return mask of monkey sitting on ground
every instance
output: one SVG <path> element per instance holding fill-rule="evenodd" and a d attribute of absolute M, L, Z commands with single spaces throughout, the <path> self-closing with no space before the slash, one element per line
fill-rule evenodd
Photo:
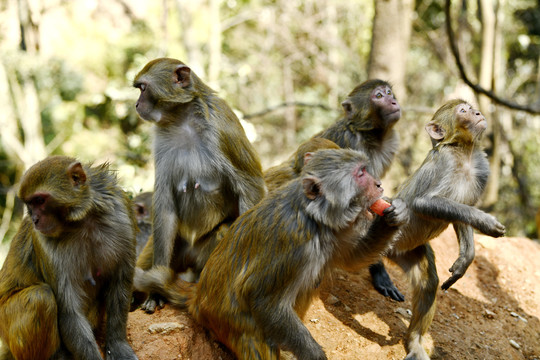
<path fill-rule="evenodd" d="M 400 225 L 407 221 L 408 213 L 403 201 L 397 199 L 386 209 L 383 217 L 376 216 L 374 220 L 368 208 L 383 195 L 380 183 L 366 171 L 367 158 L 364 154 L 353 150 L 331 149 L 306 154 L 306 163 L 300 177 L 273 191 L 258 204 L 237 219 L 210 257 L 197 284 L 177 280 L 174 273 L 167 269 L 154 269 L 144 272 L 137 268 L 134 284 L 139 290 L 159 292 L 177 305 L 187 308 L 196 320 L 213 331 L 219 340 L 231 349 L 239 359 L 278 359 L 280 349 L 291 351 L 299 359 L 326 359 L 325 353 L 301 322 L 323 277 L 335 266 L 349 267 L 367 265 L 380 257 Z"/>
<path fill-rule="evenodd" d="M 344 116 L 326 129 L 314 136 L 312 140 L 320 138 L 330 140 L 342 148 L 348 148 L 365 152 L 370 160 L 367 171 L 377 178 L 382 178 L 389 168 L 399 147 L 399 137 L 394 127 L 401 116 L 401 109 L 390 84 L 384 80 L 372 79 L 366 81 L 354 88 L 342 104 Z M 374 287 L 382 294 L 398 301 L 403 301 L 404 297 L 388 277 L 384 278 L 384 264 L 380 261 L 370 266 L 370 271 L 374 276 Z M 293 171 L 290 164 L 292 160 L 288 160 L 287 162 L 279 166 L 269 169 L 265 173 L 265 180 L 269 190 L 282 183 L 286 179 L 292 176 L 298 176 L 299 171 Z"/>
<path fill-rule="evenodd" d="M 463 100 L 452 100 L 443 105 L 434 115 L 432 120 L 427 124 L 426 129 L 432 139 L 433 147 L 420 167 L 401 187 L 396 197 L 404 200 L 410 210 L 410 221 L 399 230 L 392 248 L 387 254 L 388 258 L 396 263 L 408 274 L 413 292 L 413 313 L 407 335 L 406 345 L 408 352 L 406 359 L 425 360 L 429 358 L 422 345 L 422 339 L 431 323 L 435 312 L 435 300 L 439 280 L 435 264 L 435 257 L 429 241 L 439 235 L 451 222 L 458 237 L 460 248 L 459 256 L 450 269 L 451 277 L 443 283 L 442 289 L 447 289 L 463 276 L 474 258 L 474 248 L 473 227 L 488 236 L 499 237 L 504 235 L 505 227 L 494 217 L 474 207 L 482 194 L 487 182 L 489 167 L 485 152 L 481 149 L 480 139 L 487 125 L 484 116 Z M 389 278 L 383 265 L 380 269 Z"/>
<path fill-rule="evenodd" d="M 140 118 L 154 123 L 153 153 L 155 165 L 155 177 L 152 212 L 153 235 L 138 258 L 137 266 L 145 270 L 153 266 L 167 266 L 178 272 L 192 271 L 197 276 L 228 225 L 235 219 L 258 202 L 266 194 L 259 157 L 249 142 L 237 117 L 224 100 L 218 97 L 214 91 L 202 82 L 190 68 L 176 59 L 161 58 L 149 62 L 135 77 L 133 85 L 141 91 L 136 106 Z M 146 312 L 154 312 L 156 307 L 161 307 L 165 300 L 156 294 L 151 294 L 142 307 Z"/>
<path fill-rule="evenodd" d="M 118 185 L 115 175 L 104 165 L 93 167 L 66 156 L 52 156 L 33 165 L 22 178 L 18 195 L 29 210 L 11 244 L 0 274 L 0 336 L 4 342 L 2 359 L 102 359 L 96 336 L 104 334 L 104 351 L 107 359 L 137 359 L 126 338 L 126 327 L 135 261 L 136 222 L 129 199 Z"/>

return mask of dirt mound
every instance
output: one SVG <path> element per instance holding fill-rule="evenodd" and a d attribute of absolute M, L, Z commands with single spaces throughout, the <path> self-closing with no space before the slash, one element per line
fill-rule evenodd
<path fill-rule="evenodd" d="M 446 292 L 439 291 L 437 298 L 437 311 L 431 328 L 429 345 L 433 350 L 432 358 L 448 360 L 481 359 L 515 359 L 540 360 L 540 245 L 528 239 L 516 238 L 495 239 L 484 236 L 476 236 L 476 258 L 465 276 Z M 406 302 L 400 303 L 384 298 L 372 289 L 367 269 L 356 273 L 336 271 L 332 279 L 321 286 L 320 298 L 315 301 L 303 320 L 315 338 L 324 348 L 329 359 L 341 360 L 352 359 L 372 359 L 377 360 L 402 359 L 406 356 L 403 341 L 408 324 L 411 294 L 404 276 L 400 269 L 388 263 L 388 271 L 397 285 L 406 296 Z M 150 316 L 139 310 L 129 314 L 128 335 L 135 351 L 141 360 L 152 359 L 233 360 L 234 356 L 205 330 L 193 321 L 186 312 L 167 306 Z M 458 248 L 453 230 L 449 229 L 432 242 L 437 258 L 438 273 L 441 283 L 449 277 L 448 269 L 457 256 Z"/>

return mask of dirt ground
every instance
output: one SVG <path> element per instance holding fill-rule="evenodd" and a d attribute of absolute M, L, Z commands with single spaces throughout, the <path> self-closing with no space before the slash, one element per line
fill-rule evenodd
<path fill-rule="evenodd" d="M 440 291 L 437 296 L 437 311 L 428 336 L 433 359 L 455 360 L 474 359 L 513 359 L 540 360 L 540 245 L 528 239 L 516 238 L 494 238 L 476 235 L 476 258 L 465 276 L 446 292 Z M 401 269 L 388 263 L 388 271 L 398 287 L 406 296 L 406 301 L 402 303 L 384 298 L 372 289 L 367 269 L 354 273 L 339 270 L 321 286 L 320 298 L 315 301 L 303 321 L 315 338 L 323 347 L 329 359 L 341 360 L 354 359 L 371 359 L 375 360 L 402 359 L 406 356 L 403 341 L 408 324 L 411 295 Z M 138 309 L 129 315 L 128 335 L 134 349 L 141 360 L 189 359 L 194 360 L 234 359 L 230 352 L 184 312 L 167 306 L 151 316 Z M 449 277 L 448 269 L 458 254 L 457 239 L 450 228 L 432 242 L 437 258 L 438 273 L 441 283 Z"/>

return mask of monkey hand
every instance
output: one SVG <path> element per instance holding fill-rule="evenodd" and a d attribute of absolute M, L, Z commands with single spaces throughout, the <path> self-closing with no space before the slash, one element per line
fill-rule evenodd
<path fill-rule="evenodd" d="M 154 313 L 156 309 L 160 309 L 164 307 L 164 306 L 167 301 L 164 297 L 158 294 L 152 293 L 154 294 L 150 294 L 143 304 L 141 305 L 141 309 L 150 314 Z"/>
<path fill-rule="evenodd" d="M 449 270 L 452 274 L 451 277 L 444 282 L 441 287 L 444 291 L 448 289 L 458 280 L 463 276 L 471 263 L 474 257 L 470 259 L 460 256 L 454 263 Z"/>
<path fill-rule="evenodd" d="M 402 225 L 409 221 L 409 211 L 404 201 L 400 199 L 394 199 L 391 206 L 383 210 L 383 217 L 388 225 L 394 227 Z"/>
<path fill-rule="evenodd" d="M 491 214 L 483 213 L 484 215 L 480 220 L 476 228 L 481 232 L 489 236 L 495 237 L 499 237 L 504 236 L 505 232 L 505 226 L 502 224 L 493 216 Z"/>

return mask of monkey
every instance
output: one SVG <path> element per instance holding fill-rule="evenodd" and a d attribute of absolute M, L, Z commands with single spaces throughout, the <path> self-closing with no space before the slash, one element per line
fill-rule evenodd
<path fill-rule="evenodd" d="M 316 138 L 324 138 L 332 141 L 342 148 L 348 148 L 365 152 L 370 160 L 367 170 L 377 178 L 383 178 L 399 148 L 399 137 L 394 128 L 401 116 L 401 108 L 394 94 L 391 86 L 388 82 L 378 79 L 370 79 L 355 87 L 341 105 L 344 111 L 344 116 L 326 129 L 315 135 Z"/>
<path fill-rule="evenodd" d="M 304 165 L 304 157 L 306 153 L 312 153 L 321 149 L 339 149 L 338 145 L 331 141 L 323 138 L 311 138 L 300 145 L 294 154 L 285 162 L 270 168 L 264 171 L 264 179 L 268 192 L 269 192 L 277 188 L 291 180 L 300 176 L 300 174 Z"/>
<path fill-rule="evenodd" d="M 304 155 L 306 163 L 300 176 L 271 192 L 256 205 L 236 219 L 203 268 L 199 281 L 195 284 L 176 279 L 173 271 L 154 269 L 145 272 L 137 268 L 134 281 L 135 287 L 141 290 L 159 292 L 175 305 L 186 308 L 195 319 L 213 332 L 218 340 L 230 348 L 239 359 L 278 359 L 280 349 L 291 351 L 299 359 L 326 359 L 325 353 L 303 324 L 302 320 L 323 277 L 336 265 L 350 268 L 369 264 L 381 256 L 400 225 L 407 222 L 408 212 L 403 201 L 397 198 L 381 217 L 369 213 L 369 207 L 382 196 L 381 183 L 366 171 L 367 157 L 363 153 L 346 149 L 325 149 Z"/>
<path fill-rule="evenodd" d="M 410 212 L 409 221 L 399 229 L 391 248 L 385 255 L 404 270 L 410 281 L 413 293 L 413 305 L 412 316 L 407 335 L 406 345 L 408 353 L 406 359 L 426 360 L 430 358 L 422 345 L 422 340 L 432 321 L 435 311 L 435 299 L 439 281 L 435 264 L 435 255 L 428 241 L 438 236 L 451 222 L 457 235 L 460 247 L 459 256 L 449 270 L 453 274 L 442 285 L 442 289 L 446 290 L 462 277 L 474 258 L 474 249 L 473 228 L 492 237 L 504 236 L 505 228 L 495 217 L 474 207 L 484 191 L 489 173 L 489 165 L 486 154 L 481 147 L 480 139 L 488 123 L 481 113 L 464 100 L 456 99 L 447 102 L 436 111 L 431 121 L 425 127 L 431 139 L 433 146 L 423 163 L 401 186 L 395 197 L 405 201 Z M 383 266 L 382 271 L 387 272 Z"/>
<path fill-rule="evenodd" d="M 312 139 L 323 138 L 333 142 L 342 148 L 348 148 L 365 152 L 370 160 L 368 171 L 378 178 L 382 178 L 389 168 L 399 148 L 399 137 L 394 127 L 401 116 L 401 108 L 394 94 L 391 86 L 388 82 L 378 79 L 370 79 L 355 87 L 341 105 L 344 111 L 344 116 L 326 129 L 313 136 Z M 386 271 L 379 271 L 384 264 L 380 260 L 368 268 L 375 278 L 374 285 L 377 291 L 398 301 L 404 301 L 404 296 L 395 286 L 389 277 L 384 277 Z M 269 169 L 265 173 L 265 180 L 269 190 L 275 187 L 274 182 L 280 185 L 279 178 L 287 179 L 295 173 L 290 170 L 290 160 L 285 164 Z"/>
<path fill-rule="evenodd" d="M 152 192 L 142 192 L 133 198 L 133 207 L 139 230 L 137 234 L 136 251 L 137 258 L 139 256 L 142 250 L 145 246 L 152 232 L 151 214 L 152 204 Z"/>
<path fill-rule="evenodd" d="M 71 359 L 75 358 L 102 359 L 101 349 L 108 359 L 138 359 L 126 339 L 126 325 L 135 264 L 136 223 L 129 198 L 118 185 L 116 177 L 107 164 L 97 166 L 83 165 L 76 159 L 66 156 L 50 156 L 30 167 L 21 178 L 18 196 L 26 205 L 27 213 L 11 243 L 6 259 L 0 271 L 0 338 L 4 341 L 2 359 Z M 100 348 L 96 339 L 104 333 L 104 349 Z"/>
<path fill-rule="evenodd" d="M 196 277 L 206 262 L 209 255 L 222 235 L 216 232 L 224 231 L 233 220 L 257 203 L 266 193 L 259 157 L 250 143 L 238 119 L 230 107 L 187 66 L 179 60 L 168 58 L 159 58 L 149 62 L 136 76 L 132 85 L 141 91 L 135 106 L 140 118 L 153 123 L 153 155 L 155 166 L 155 178 L 152 208 L 152 237 L 139 257 L 136 265 L 146 269 L 153 266 L 168 266 L 178 272 L 191 272 Z M 163 305 L 165 300 L 156 294 L 151 294 L 141 307 L 150 314 Z"/>

